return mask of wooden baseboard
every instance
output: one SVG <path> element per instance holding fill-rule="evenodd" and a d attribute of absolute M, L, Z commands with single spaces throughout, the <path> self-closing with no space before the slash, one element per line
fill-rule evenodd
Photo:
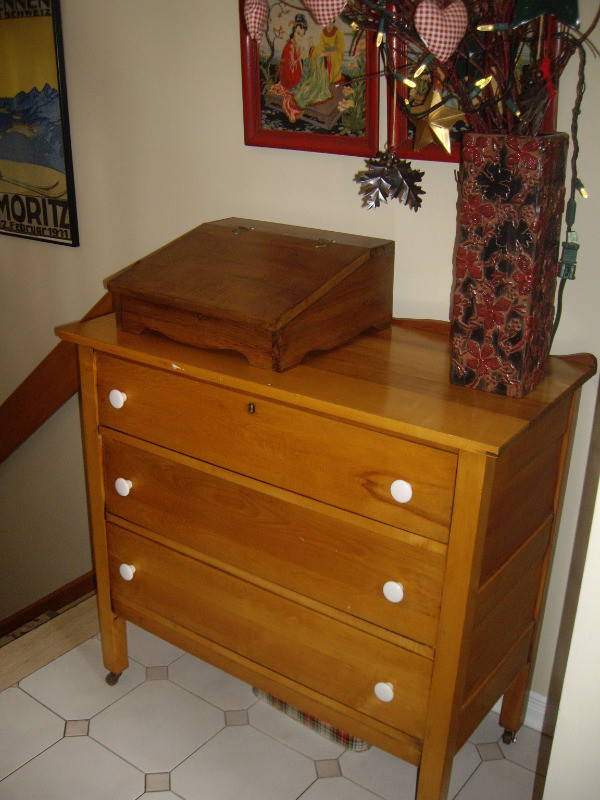
<path fill-rule="evenodd" d="M 32 621 L 45 612 L 58 610 L 96 590 L 95 571 L 90 571 L 14 614 L 0 621 L 0 636 L 4 636 Z"/>
<path fill-rule="evenodd" d="M 26 677 L 98 634 L 99 628 L 97 598 L 94 594 L 86 599 L 73 605 L 57 616 L 0 648 L 0 692 L 9 687 L 13 686 Z"/>

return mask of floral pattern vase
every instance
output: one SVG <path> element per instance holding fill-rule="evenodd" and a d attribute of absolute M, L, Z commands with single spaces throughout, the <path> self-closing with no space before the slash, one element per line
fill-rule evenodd
<path fill-rule="evenodd" d="M 562 133 L 532 137 L 467 133 L 463 138 L 457 243 L 453 300 L 451 383 L 519 398 L 534 388 L 544 375 L 554 317 L 561 221 L 565 195 L 565 178 L 568 136 Z"/>

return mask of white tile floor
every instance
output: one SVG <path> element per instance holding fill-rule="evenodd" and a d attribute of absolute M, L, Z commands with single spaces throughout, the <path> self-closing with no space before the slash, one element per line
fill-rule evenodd
<path fill-rule="evenodd" d="M 98 637 L 91 639 L 0 693 L 0 800 L 297 800 L 414 800 L 416 768 L 375 748 L 361 753 L 346 751 L 257 699 L 249 686 L 129 624 L 130 666 L 113 688 L 106 684 Z M 503 745 L 497 716 L 491 713 L 455 758 L 449 797 L 459 800 L 541 800 L 550 739 L 524 727 L 516 743 Z"/>

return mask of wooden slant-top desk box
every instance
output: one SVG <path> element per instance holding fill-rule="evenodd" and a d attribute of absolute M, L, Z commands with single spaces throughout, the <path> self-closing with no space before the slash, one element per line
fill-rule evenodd
<path fill-rule="evenodd" d="M 205 348 L 230 349 L 243 353 L 251 364 L 281 372 L 300 362 L 306 353 L 315 350 L 330 350 L 370 328 L 381 329 L 391 324 L 394 262 L 394 241 L 272 223 L 234 218 L 204 224 L 132 265 L 107 283 L 113 299 L 118 328 L 129 332 L 158 331 L 178 341 Z"/>
<path fill-rule="evenodd" d="M 503 694 L 501 724 L 512 731 L 519 728 L 580 388 L 596 369 L 592 357 L 551 357 L 546 377 L 533 392 L 518 401 L 449 384 L 449 327 L 398 323 L 379 333 L 367 333 L 328 353 L 308 355 L 300 365 L 283 373 L 253 367 L 238 353 L 193 348 L 151 333 L 136 335 L 118 330 L 113 315 L 62 329 L 61 337 L 78 345 L 88 484 L 103 652 L 106 667 L 115 677 L 128 666 L 125 620 L 133 622 L 292 705 L 419 766 L 417 800 L 445 799 L 453 756 Z"/>

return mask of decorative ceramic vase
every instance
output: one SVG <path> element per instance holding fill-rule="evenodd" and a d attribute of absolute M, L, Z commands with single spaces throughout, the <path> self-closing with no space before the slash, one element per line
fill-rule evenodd
<path fill-rule="evenodd" d="M 562 133 L 529 137 L 468 133 L 463 138 L 460 184 L 459 214 L 453 302 L 451 383 L 520 398 L 533 389 L 542 378 L 547 361 L 554 317 L 561 223 L 565 192 L 565 176 L 568 136 Z"/>

